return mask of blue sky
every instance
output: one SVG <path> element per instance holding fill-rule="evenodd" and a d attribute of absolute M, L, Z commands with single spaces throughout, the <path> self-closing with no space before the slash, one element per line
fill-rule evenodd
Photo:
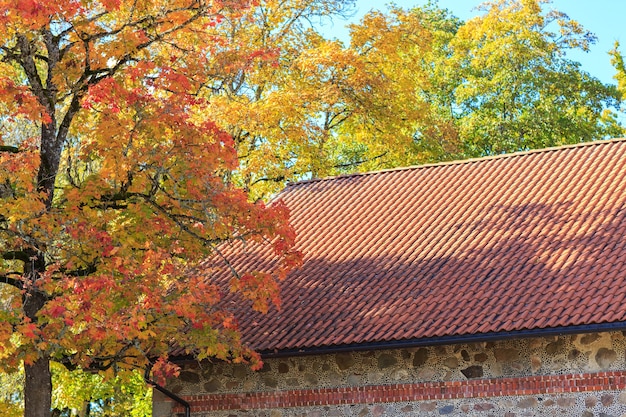
<path fill-rule="evenodd" d="M 558 10 L 565 13 L 572 19 L 577 21 L 598 37 L 598 42 L 592 46 L 588 53 L 580 52 L 572 53 L 567 56 L 581 63 L 582 68 L 605 83 L 615 83 L 613 76 L 615 72 L 611 66 L 608 54 L 616 40 L 621 42 L 622 46 L 621 50 L 626 52 L 626 0 L 555 0 L 544 7 Z M 439 6 L 448 9 L 455 15 L 464 21 L 481 13 L 473 9 L 483 1 L 479 0 L 439 0 Z M 368 0 L 356 0 L 356 11 L 351 21 L 357 22 L 368 11 L 372 9 L 380 9 L 385 10 L 386 1 Z M 343 28 L 346 23 L 336 19 L 332 27 L 328 29 L 329 34 L 344 40 L 347 40 L 347 30 Z M 404 8 L 409 8 L 427 3 L 427 0 L 395 0 L 395 4 Z"/>

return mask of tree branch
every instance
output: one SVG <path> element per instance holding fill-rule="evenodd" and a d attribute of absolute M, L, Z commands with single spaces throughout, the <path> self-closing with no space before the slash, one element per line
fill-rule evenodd
<path fill-rule="evenodd" d="M 25 263 L 30 261 L 32 254 L 26 251 L 9 251 L 2 253 L 2 259 L 7 260 L 17 260 L 21 261 Z"/>
<path fill-rule="evenodd" d="M 19 148 L 15 146 L 5 145 L 0 145 L 0 152 L 17 153 L 21 152 L 20 151 Z"/>
<path fill-rule="evenodd" d="M 386 150 L 385 152 L 374 157 L 358 161 L 351 162 L 347 163 L 339 164 L 334 165 L 333 168 L 345 168 L 349 167 L 356 166 L 379 159 L 385 156 L 388 152 Z"/>
<path fill-rule="evenodd" d="M 286 179 L 284 175 L 283 175 L 276 177 L 272 178 L 266 177 L 259 178 L 251 182 L 250 186 L 253 186 L 260 182 L 276 182 L 276 183 L 284 181 Z"/>
<path fill-rule="evenodd" d="M 32 47 L 30 41 L 23 35 L 18 35 L 17 42 L 20 52 L 16 59 L 22 67 L 27 78 L 32 91 L 40 103 L 50 113 L 51 117 L 54 113 L 54 103 L 50 102 L 43 84 L 43 82 L 39 74 L 34 60 Z"/>
<path fill-rule="evenodd" d="M 144 196 L 145 202 L 152 206 L 158 211 L 174 222 L 180 229 L 207 246 L 213 248 L 218 244 L 223 242 L 223 239 L 209 239 L 202 236 L 198 234 L 189 228 L 188 225 L 183 222 L 181 217 L 174 214 L 170 212 L 165 208 L 157 203 L 152 199 L 147 196 Z"/>
<path fill-rule="evenodd" d="M 56 136 L 56 140 L 60 143 L 64 142 L 66 138 L 69 131 L 70 126 L 76 113 L 80 110 L 80 101 L 82 97 L 82 91 L 74 94 L 68 109 L 64 116 L 62 121 L 58 129 Z"/>
<path fill-rule="evenodd" d="M 91 264 L 84 267 L 69 271 L 65 270 L 61 270 L 62 273 L 67 276 L 77 277 L 81 277 L 93 274 L 97 271 L 97 268 L 95 264 Z"/>
<path fill-rule="evenodd" d="M 0 283 L 6 284 L 14 287 L 20 290 L 24 289 L 23 288 L 23 283 L 21 279 L 19 278 L 13 278 L 8 275 L 17 275 L 21 276 L 22 275 L 16 272 L 12 272 L 12 273 L 0 275 Z"/>

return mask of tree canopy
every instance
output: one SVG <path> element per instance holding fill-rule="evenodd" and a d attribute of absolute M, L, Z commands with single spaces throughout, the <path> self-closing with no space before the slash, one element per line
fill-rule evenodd
<path fill-rule="evenodd" d="M 272 196 L 288 181 L 338 174 L 479 156 L 621 136 L 623 129 L 615 119 L 621 97 L 617 89 L 594 78 L 566 55 L 571 49 L 586 51 L 595 41 L 594 35 L 563 13 L 552 9 L 550 2 L 541 0 L 502 0 L 484 3 L 481 15 L 464 23 L 434 2 L 408 10 L 393 6 L 384 11 L 371 11 L 350 28 L 350 43 L 326 39 L 312 28 L 293 30 L 293 8 L 298 2 L 283 3 L 290 7 L 274 8 L 262 1 L 260 9 L 249 10 L 250 19 L 240 20 L 232 27 L 215 27 L 259 50 L 266 50 L 276 60 L 256 60 L 206 92 L 213 102 L 211 113 L 219 125 L 233 135 L 241 164 L 233 179 L 257 197 Z M 218 56 L 210 68 L 221 68 Z"/>
<path fill-rule="evenodd" d="M 605 85 L 582 70 L 579 63 L 569 60 L 566 54 L 569 49 L 587 50 L 596 37 L 563 13 L 553 10 L 545 11 L 542 5 L 545 1 L 523 0 L 519 1 L 500 1 L 484 4 L 485 14 L 468 22 L 462 26 L 451 44 L 453 54 L 448 62 L 457 84 L 455 91 L 456 116 L 465 151 L 470 155 L 475 156 L 575 143 L 608 137 L 618 133 L 619 129 L 604 110 L 618 105 L 619 96 L 613 86 Z"/>

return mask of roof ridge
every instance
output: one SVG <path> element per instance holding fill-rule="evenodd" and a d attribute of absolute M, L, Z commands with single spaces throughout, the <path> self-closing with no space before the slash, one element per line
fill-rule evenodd
<path fill-rule="evenodd" d="M 429 168 L 443 166 L 460 165 L 488 161 L 507 158 L 517 157 L 526 155 L 551 152 L 559 150 L 602 145 L 621 142 L 626 142 L 626 136 L 619 138 L 615 138 L 555 146 L 551 147 L 534 149 L 481 157 L 438 162 L 377 170 L 317 178 L 286 183 L 286 187 L 296 186 L 310 183 L 330 181 L 347 178 L 373 175 L 390 172 L 394 172 Z"/>

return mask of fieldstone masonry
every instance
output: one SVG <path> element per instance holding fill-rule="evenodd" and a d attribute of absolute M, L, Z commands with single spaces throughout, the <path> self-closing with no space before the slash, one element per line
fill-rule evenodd
<path fill-rule="evenodd" d="M 626 387 L 613 382 L 626 370 L 626 336 L 621 332 L 608 332 L 475 343 L 266 359 L 262 370 L 253 373 L 244 365 L 205 362 L 186 365 L 178 378 L 169 382 L 167 388 L 192 403 L 192 415 L 196 417 L 248 417 L 429 416 L 539 416 L 626 417 Z M 154 417 L 171 417 L 183 410 L 155 391 Z M 253 399 L 244 406 L 236 406 L 243 396 Z M 412 395 L 404 402 L 402 393 L 410 388 Z M 496 390 L 485 392 L 482 387 L 495 386 L 501 382 Z"/>

